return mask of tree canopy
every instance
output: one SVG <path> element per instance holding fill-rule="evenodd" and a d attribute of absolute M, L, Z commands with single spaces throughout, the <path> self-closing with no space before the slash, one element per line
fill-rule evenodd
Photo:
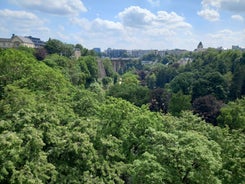
<path fill-rule="evenodd" d="M 57 53 L 50 53 L 41 61 L 36 59 L 35 52 L 30 52 L 24 49 L 1 49 L 0 54 L 0 183 L 123 183 L 128 184 L 159 183 L 207 184 L 211 183 L 242 184 L 245 180 L 245 168 L 244 103 L 243 90 L 243 74 L 239 74 L 244 65 L 244 53 L 226 51 L 219 53 L 214 50 L 210 50 L 200 53 L 193 53 L 193 63 L 182 67 L 160 64 L 161 68 L 154 66 L 146 68 L 143 74 L 133 67 L 121 76 L 111 71 L 112 67 L 109 60 L 104 62 L 107 68 L 106 80 L 112 79 L 109 87 L 105 88 L 103 80 L 98 78 L 98 65 L 97 58 L 88 54 L 76 59 Z M 149 84 L 141 82 L 149 76 Z M 114 74 L 118 76 L 119 80 L 114 80 Z M 234 95 L 230 95 L 233 90 L 238 92 Z M 54 41 L 58 46 L 61 42 Z"/>

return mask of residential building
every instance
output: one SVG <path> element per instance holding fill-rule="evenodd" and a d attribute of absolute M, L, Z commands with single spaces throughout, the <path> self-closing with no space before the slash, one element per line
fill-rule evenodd
<path fill-rule="evenodd" d="M 11 38 L 0 38 L 0 48 L 15 48 L 20 46 L 24 46 L 32 48 L 36 47 L 35 46 L 35 44 L 28 38 L 22 36 L 18 36 L 13 34 Z"/>
<path fill-rule="evenodd" d="M 127 57 L 127 50 L 121 49 L 114 49 L 108 48 L 106 51 L 106 56 L 112 58 L 122 58 Z"/>

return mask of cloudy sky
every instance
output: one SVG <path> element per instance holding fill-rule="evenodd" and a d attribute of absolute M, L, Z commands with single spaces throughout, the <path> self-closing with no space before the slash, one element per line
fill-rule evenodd
<path fill-rule="evenodd" d="M 9 38 L 14 33 L 17 35 L 38 37 L 45 41 L 49 38 L 53 38 L 58 39 L 64 42 L 73 44 L 80 43 L 85 47 L 91 49 L 95 47 L 99 47 L 103 50 L 108 48 L 137 49 L 156 49 L 161 50 L 178 48 L 192 50 L 196 48 L 199 41 L 203 41 L 204 47 L 218 47 L 231 48 L 232 45 L 238 45 L 245 48 L 245 0 L 0 0 L 0 37 L 5 38 Z"/>

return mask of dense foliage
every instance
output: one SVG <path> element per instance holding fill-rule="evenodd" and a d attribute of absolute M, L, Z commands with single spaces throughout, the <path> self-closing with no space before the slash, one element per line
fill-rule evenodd
<path fill-rule="evenodd" d="M 104 61 L 107 75 L 104 80 L 98 77 L 98 64 L 96 58 L 88 53 L 78 59 L 62 56 L 55 51 L 39 62 L 36 58 L 35 52 L 28 52 L 28 49 L 17 50 L 13 49 L 0 50 L 0 183 L 126 183 L 130 184 L 191 183 L 210 184 L 208 183 L 241 184 L 245 181 L 245 137 L 244 133 L 245 111 L 244 86 L 244 66 L 245 54 L 237 51 L 226 51 L 222 52 L 211 50 L 199 53 L 192 53 L 193 61 L 185 66 L 167 65 L 157 64 L 151 67 L 146 66 L 143 73 L 132 69 L 115 80 L 116 75 L 109 60 Z M 61 44 L 53 40 L 54 44 Z M 195 113 L 203 117 L 198 117 Z"/>

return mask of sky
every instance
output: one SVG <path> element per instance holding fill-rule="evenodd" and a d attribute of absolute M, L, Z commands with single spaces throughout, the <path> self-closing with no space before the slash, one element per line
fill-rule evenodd
<path fill-rule="evenodd" d="M 194 50 L 201 40 L 205 48 L 211 47 L 216 48 L 221 46 L 224 48 L 230 48 L 235 45 L 245 48 L 245 0 L 0 0 L 0 38 L 9 38 L 14 34 L 22 36 L 29 36 L 38 37 L 46 41 L 50 38 L 59 40 L 66 43 L 76 44 L 78 43 L 89 49 L 96 48 L 100 48 L 104 50 L 108 48 L 117 49 L 153 49 L 162 50 L 179 48 L 180 49 Z"/>

